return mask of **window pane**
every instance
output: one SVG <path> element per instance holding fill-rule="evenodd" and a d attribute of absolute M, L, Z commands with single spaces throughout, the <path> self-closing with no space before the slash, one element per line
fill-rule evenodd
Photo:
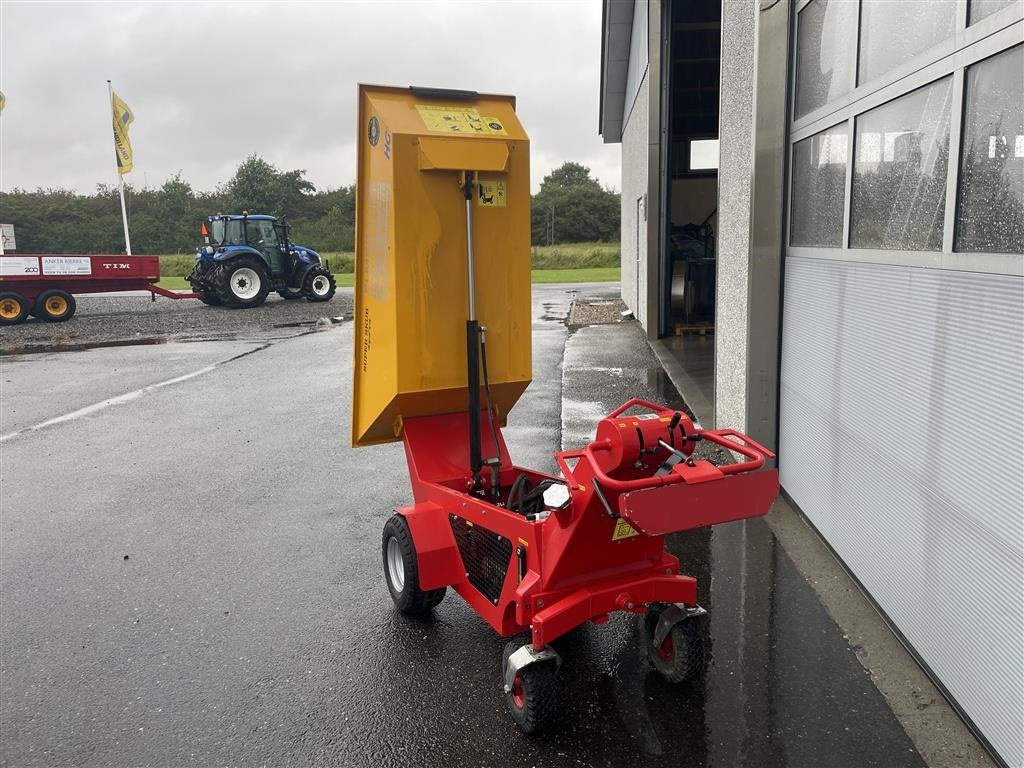
<path fill-rule="evenodd" d="M 970 67 L 965 76 L 966 92 L 956 240 L 955 250 L 1015 253 L 1024 253 L 1024 46 L 1017 47 Z"/>
<path fill-rule="evenodd" d="M 969 24 L 973 24 L 997 11 L 1012 5 L 1020 0 L 970 0 Z"/>
<path fill-rule="evenodd" d="M 944 210 L 949 143 L 949 119 L 951 99 L 951 78 L 948 77 L 859 116 L 856 120 L 854 175 L 852 182 L 851 247 L 909 250 L 941 250 Z"/>
<path fill-rule="evenodd" d="M 689 171 L 700 170 L 718 169 L 719 165 L 719 139 L 690 140 L 690 164 Z"/>
<path fill-rule="evenodd" d="M 891 70 L 953 34 L 954 28 L 956 0 L 863 0 L 861 28 L 860 57 L 858 83 L 864 83 Z"/>
<path fill-rule="evenodd" d="M 793 154 L 793 182 L 790 244 L 796 246 L 841 247 L 843 226 L 848 139 L 846 122 L 794 144 Z"/>
<path fill-rule="evenodd" d="M 850 90 L 856 36 L 857 8 L 856 0 L 813 0 L 798 13 L 797 71 L 795 117 L 798 118 L 832 101 Z"/>

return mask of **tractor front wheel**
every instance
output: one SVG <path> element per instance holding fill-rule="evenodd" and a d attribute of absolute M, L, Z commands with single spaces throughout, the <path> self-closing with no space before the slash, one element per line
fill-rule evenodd
<path fill-rule="evenodd" d="M 336 283 L 332 274 L 322 267 L 315 267 L 309 272 L 304 281 L 303 293 L 309 302 L 327 302 L 334 296 L 336 289 Z"/>
<path fill-rule="evenodd" d="M 410 529 L 404 517 L 395 513 L 384 525 L 382 540 L 382 554 L 386 582 L 392 598 L 399 611 L 407 615 L 421 615 L 427 613 L 439 604 L 446 594 L 446 586 L 435 590 L 425 591 L 420 589 L 417 557 Z"/>
<path fill-rule="evenodd" d="M 218 297 L 223 303 L 240 308 L 252 308 L 263 304 L 269 291 L 269 281 L 265 267 L 252 257 L 241 257 L 235 261 L 222 266 L 218 276 L 217 293 Z"/>
<path fill-rule="evenodd" d="M 508 711 L 516 724 L 524 733 L 530 734 L 545 729 L 554 719 L 558 709 L 558 692 L 557 665 L 555 661 L 545 661 L 531 664 L 519 670 L 513 680 L 510 690 L 505 693 L 505 699 Z M 503 652 L 502 675 L 504 681 L 508 661 L 512 654 L 521 647 L 521 643 L 510 641 L 505 647 Z"/>
<path fill-rule="evenodd" d="M 648 658 L 655 669 L 669 683 L 680 683 L 697 675 L 704 666 L 704 647 L 699 620 L 695 617 L 684 619 L 673 625 L 669 632 L 658 646 L 654 645 L 655 635 L 661 611 L 657 609 L 652 609 L 647 612 L 644 620 L 646 643 Z"/>

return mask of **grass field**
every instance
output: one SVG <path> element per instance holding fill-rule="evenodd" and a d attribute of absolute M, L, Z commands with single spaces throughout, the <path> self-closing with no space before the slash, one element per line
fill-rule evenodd
<path fill-rule="evenodd" d="M 618 243 L 574 243 L 549 246 L 535 246 L 531 248 L 532 282 L 537 283 L 587 282 L 601 282 L 618 281 L 620 277 L 620 248 Z M 168 289 L 188 289 L 189 285 L 184 278 L 191 270 L 195 260 L 192 254 L 160 256 L 162 278 L 159 285 Z M 349 252 L 322 253 L 335 276 L 338 286 L 350 288 L 353 284 L 354 254 Z"/>

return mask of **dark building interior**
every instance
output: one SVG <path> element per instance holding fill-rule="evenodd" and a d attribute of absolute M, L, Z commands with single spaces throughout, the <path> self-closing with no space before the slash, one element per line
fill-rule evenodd
<path fill-rule="evenodd" d="M 670 133 L 668 203 L 669 218 L 663 300 L 665 304 L 663 334 L 671 336 L 711 334 L 714 328 L 718 175 L 718 136 L 721 40 L 721 0 L 673 0 L 671 11 L 672 35 L 669 55 Z"/>

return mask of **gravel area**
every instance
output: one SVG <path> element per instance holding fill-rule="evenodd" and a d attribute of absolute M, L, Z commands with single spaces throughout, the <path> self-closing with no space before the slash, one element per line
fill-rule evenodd
<path fill-rule="evenodd" d="M 137 343 L 159 343 L 163 341 L 193 341 L 217 339 L 265 339 L 294 335 L 297 329 L 348 321 L 352 316 L 352 291 L 338 292 L 330 302 L 314 303 L 302 299 L 285 301 L 274 294 L 269 296 L 265 304 L 254 309 L 231 309 L 207 306 L 195 299 L 175 300 L 160 297 L 150 303 L 148 295 L 115 296 L 97 295 L 78 296 L 76 315 L 64 323 L 48 323 L 32 317 L 20 325 L 2 327 L 0 331 L 0 353 L 5 355 Z"/>
<path fill-rule="evenodd" d="M 632 314 L 625 317 L 621 314 L 627 309 L 621 298 L 584 299 L 575 299 L 571 306 L 568 322 L 569 326 L 579 326 L 618 323 L 623 321 L 632 319 Z"/>

